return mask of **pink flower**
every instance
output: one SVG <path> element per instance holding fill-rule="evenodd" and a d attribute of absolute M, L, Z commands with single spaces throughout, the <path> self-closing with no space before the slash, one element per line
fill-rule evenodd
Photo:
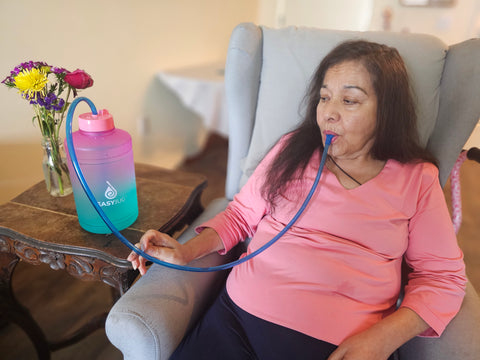
<path fill-rule="evenodd" d="M 65 81 L 71 86 L 76 89 L 84 89 L 92 86 L 93 84 L 93 80 L 90 75 L 85 72 L 85 71 L 78 69 L 65 75 Z"/>

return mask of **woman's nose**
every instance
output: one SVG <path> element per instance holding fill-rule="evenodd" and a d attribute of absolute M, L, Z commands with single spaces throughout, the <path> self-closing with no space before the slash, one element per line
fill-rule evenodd
<path fill-rule="evenodd" d="M 324 116 L 325 120 L 330 121 L 339 121 L 337 120 L 341 117 L 340 116 L 339 112 L 336 106 L 331 102 L 328 104 L 327 104 L 324 110 Z"/>

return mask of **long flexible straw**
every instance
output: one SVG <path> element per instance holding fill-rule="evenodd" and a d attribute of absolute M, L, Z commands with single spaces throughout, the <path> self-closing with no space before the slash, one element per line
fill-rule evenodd
<path fill-rule="evenodd" d="M 325 146 L 317 174 L 311 189 L 299 210 L 286 226 L 271 240 L 255 251 L 244 257 L 232 262 L 212 267 L 196 267 L 173 264 L 160 260 L 149 255 L 129 242 L 120 232 L 111 221 L 99 205 L 87 183 L 78 162 L 73 143 L 72 132 L 72 120 L 75 109 L 79 102 L 84 101 L 90 106 L 93 115 L 97 115 L 97 111 L 92 101 L 84 97 L 79 97 L 73 101 L 67 113 L 66 128 L 66 137 L 67 145 L 73 167 L 80 183 L 91 203 L 101 218 L 116 237 L 131 250 L 140 256 L 151 262 L 170 268 L 178 270 L 194 272 L 211 272 L 225 270 L 233 267 L 249 260 L 262 252 L 272 245 L 288 231 L 298 219 L 304 211 L 316 190 L 318 184 L 327 158 L 327 152 L 333 138 L 330 134 L 326 136 Z"/>

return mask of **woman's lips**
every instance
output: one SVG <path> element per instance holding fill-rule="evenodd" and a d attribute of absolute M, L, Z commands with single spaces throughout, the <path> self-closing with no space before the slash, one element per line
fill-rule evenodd
<path fill-rule="evenodd" d="M 334 143 L 336 140 L 338 136 L 338 134 L 332 131 L 331 131 L 325 130 L 327 131 L 324 131 L 325 138 L 327 135 L 331 135 L 332 136 L 331 143 Z"/>

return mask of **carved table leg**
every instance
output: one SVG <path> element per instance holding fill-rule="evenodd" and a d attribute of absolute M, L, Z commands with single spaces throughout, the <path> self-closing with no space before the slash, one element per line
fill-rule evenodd
<path fill-rule="evenodd" d="M 100 280 L 114 289 L 114 292 L 112 293 L 114 296 L 113 300 L 115 301 L 127 291 L 138 274 L 138 271 L 134 271 L 131 269 L 119 268 L 112 265 L 105 264 L 99 271 Z"/>
<path fill-rule="evenodd" d="M 34 345 L 40 359 L 50 359 L 51 352 L 70 345 L 81 340 L 96 330 L 104 327 L 105 320 L 108 314 L 104 313 L 95 316 L 81 327 L 66 334 L 60 339 L 48 341 L 38 324 L 34 320 L 29 311 L 17 301 L 12 291 L 11 280 L 14 269 L 20 259 L 35 265 L 43 263 L 48 264 L 53 270 L 64 269 L 71 275 L 80 279 L 102 281 L 112 287 L 113 302 L 126 292 L 138 273 L 128 268 L 124 268 L 112 265 L 95 257 L 67 254 L 55 251 L 41 250 L 7 236 L 0 235 L 0 324 L 12 322 L 20 326 L 27 334 Z"/>
<path fill-rule="evenodd" d="M 103 279 L 103 282 L 111 286 L 112 294 L 112 298 L 113 304 L 128 290 L 139 274 L 139 270 L 128 269 L 130 270 L 120 272 L 118 276 L 116 281 L 109 280 Z"/>
<path fill-rule="evenodd" d="M 39 359 L 50 359 L 50 352 L 48 342 L 43 332 L 31 315 L 30 312 L 17 301 L 12 291 L 11 282 L 12 273 L 19 260 L 19 259 L 16 255 L 8 253 L 0 252 L 0 315 L 8 322 L 13 322 L 22 328 L 27 334 L 34 345 L 38 355 Z"/>

